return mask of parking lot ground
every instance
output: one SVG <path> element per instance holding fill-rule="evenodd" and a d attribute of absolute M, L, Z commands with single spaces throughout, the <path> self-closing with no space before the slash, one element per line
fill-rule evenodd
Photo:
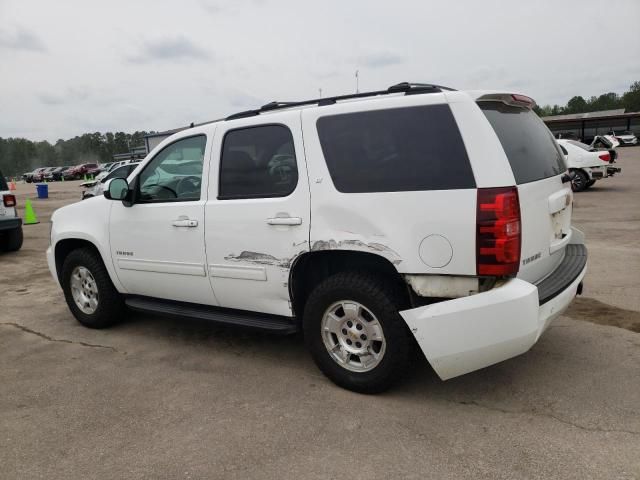
<path fill-rule="evenodd" d="M 44 253 L 47 246 L 51 211 L 80 198 L 79 182 L 50 183 L 48 200 L 32 200 L 41 224 L 24 226 L 25 242 L 21 252 L 0 255 L 0 477 L 8 479 L 179 478 L 417 478 L 578 478 L 640 478 L 640 225 L 640 147 L 620 149 L 621 176 L 599 182 L 594 188 L 576 195 L 573 223 L 586 233 L 590 255 L 584 293 L 527 354 L 443 383 L 419 357 L 407 379 L 393 390 L 379 396 L 364 396 L 337 388 L 320 374 L 305 351 L 300 336 L 276 337 L 219 327 L 207 323 L 138 315 L 104 332 L 82 328 L 73 318 L 47 269 Z M 34 185 L 18 185 L 18 202 L 35 197 Z"/>

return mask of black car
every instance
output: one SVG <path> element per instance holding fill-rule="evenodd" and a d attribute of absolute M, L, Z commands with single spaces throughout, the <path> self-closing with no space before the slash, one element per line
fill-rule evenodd
<path fill-rule="evenodd" d="M 66 170 L 67 171 L 68 170 L 72 167 L 68 166 L 62 166 L 57 168 L 51 172 L 51 179 L 55 181 L 60 181 L 62 180 Z M 69 177 L 68 177 L 64 179 L 71 178 Z"/>

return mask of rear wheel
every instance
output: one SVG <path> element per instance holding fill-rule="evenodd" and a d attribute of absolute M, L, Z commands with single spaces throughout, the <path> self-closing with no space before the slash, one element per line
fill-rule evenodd
<path fill-rule="evenodd" d="M 596 180 L 589 180 L 586 184 L 585 188 L 589 188 L 595 184 L 596 182 Z"/>
<path fill-rule="evenodd" d="M 92 248 L 83 248 L 72 251 L 63 262 L 61 282 L 66 301 L 72 313 L 80 323 L 89 328 L 105 328 L 114 324 L 121 320 L 125 314 L 125 309 L 122 297 L 116 290 L 100 257 Z"/>
<path fill-rule="evenodd" d="M 3 250 L 8 251 L 16 251 L 20 249 L 23 243 L 23 234 L 22 227 L 20 227 L 15 229 L 4 232 L 3 237 L 0 238 L 0 246 Z"/>
<path fill-rule="evenodd" d="M 316 364 L 328 378 L 341 387 L 363 393 L 377 393 L 385 390 L 402 377 L 406 371 L 413 345 L 408 330 L 398 312 L 402 305 L 400 291 L 382 278 L 371 274 L 344 272 L 330 277 L 318 285 L 312 292 L 306 304 L 303 322 L 305 342 Z"/>
<path fill-rule="evenodd" d="M 580 170 L 573 170 L 574 176 L 572 180 L 572 189 L 574 192 L 578 192 L 582 191 L 587 188 L 587 184 L 589 180 L 588 176 L 584 171 Z"/>

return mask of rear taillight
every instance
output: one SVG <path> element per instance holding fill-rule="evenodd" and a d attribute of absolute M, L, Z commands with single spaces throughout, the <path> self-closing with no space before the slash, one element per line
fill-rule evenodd
<path fill-rule="evenodd" d="M 16 205 L 16 199 L 15 195 L 9 194 L 5 194 L 3 197 L 3 203 L 5 207 L 15 207 Z"/>
<path fill-rule="evenodd" d="M 610 162 L 610 158 L 611 158 L 609 153 L 607 153 L 599 155 L 599 158 L 603 161 L 607 162 L 608 163 Z"/>
<path fill-rule="evenodd" d="M 511 96 L 513 100 L 513 102 L 517 103 L 522 104 L 530 108 L 532 108 L 535 104 L 534 100 L 527 96 L 519 94 L 512 94 Z"/>
<path fill-rule="evenodd" d="M 521 219 L 517 187 L 501 187 L 498 188 L 477 189 L 476 246 L 476 254 L 477 274 L 491 276 L 507 276 L 514 275 L 518 272 L 520 260 L 521 238 Z"/>

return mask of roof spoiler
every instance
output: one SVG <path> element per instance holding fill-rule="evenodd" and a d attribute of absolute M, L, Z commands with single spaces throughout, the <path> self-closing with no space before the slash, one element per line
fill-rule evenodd
<path fill-rule="evenodd" d="M 508 105 L 513 106 L 523 107 L 527 108 L 531 110 L 536 106 L 536 102 L 531 98 L 527 96 L 521 94 L 503 93 L 492 93 L 483 95 L 475 100 L 479 102 L 484 101 L 499 101 Z"/>

